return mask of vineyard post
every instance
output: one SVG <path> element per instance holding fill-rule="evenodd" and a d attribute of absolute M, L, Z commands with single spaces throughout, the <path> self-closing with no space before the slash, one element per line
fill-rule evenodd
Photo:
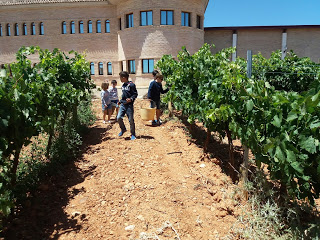
<path fill-rule="evenodd" d="M 249 150 L 247 146 L 243 146 L 244 150 L 242 173 L 242 179 L 243 183 L 246 183 L 248 179 L 248 160 Z M 253 51 L 249 50 L 247 52 L 247 77 L 250 79 L 252 75 L 252 52 Z M 247 193 L 245 193 L 245 194 L 247 198 Z"/>
<path fill-rule="evenodd" d="M 249 50 L 247 52 L 247 77 L 250 79 L 252 75 L 252 52 L 253 51 Z"/>
<path fill-rule="evenodd" d="M 169 117 L 173 117 L 173 110 L 172 101 L 170 97 L 170 101 L 168 103 Z"/>

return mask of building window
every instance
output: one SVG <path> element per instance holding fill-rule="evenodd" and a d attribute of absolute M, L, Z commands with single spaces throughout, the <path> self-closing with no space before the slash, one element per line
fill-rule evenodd
<path fill-rule="evenodd" d="M 105 22 L 105 31 L 106 33 L 110 33 L 110 22 L 111 21 L 107 20 Z"/>
<path fill-rule="evenodd" d="M 31 35 L 35 35 L 36 33 L 36 28 L 35 23 L 32 23 L 31 26 Z"/>
<path fill-rule="evenodd" d="M 0 23 L 0 37 L 4 36 L 3 35 L 2 25 Z"/>
<path fill-rule="evenodd" d="M 153 25 L 153 16 L 152 11 L 143 11 L 141 12 L 140 13 L 140 25 L 142 26 Z"/>
<path fill-rule="evenodd" d="M 99 20 L 97 20 L 96 25 L 96 31 L 97 33 L 101 33 L 101 21 Z"/>
<path fill-rule="evenodd" d="M 88 22 L 88 33 L 92 33 L 92 22 L 90 19 Z"/>
<path fill-rule="evenodd" d="M 173 11 L 162 10 L 161 13 L 161 25 L 173 25 L 174 23 Z"/>
<path fill-rule="evenodd" d="M 42 21 L 40 24 L 40 35 L 44 35 L 44 25 Z"/>
<path fill-rule="evenodd" d="M 135 74 L 136 73 L 135 60 L 128 60 L 128 72 L 131 74 Z"/>
<path fill-rule="evenodd" d="M 126 27 L 128 28 L 132 28 L 134 26 L 133 21 L 133 13 L 129 14 L 127 14 L 126 17 Z"/>
<path fill-rule="evenodd" d="M 25 22 L 23 25 L 23 35 L 27 35 L 27 25 Z"/>
<path fill-rule="evenodd" d="M 191 26 L 190 21 L 190 13 L 186 12 L 182 12 L 181 15 L 181 26 L 186 26 L 190 27 Z"/>
<path fill-rule="evenodd" d="M 7 24 L 7 36 L 11 36 L 11 31 L 10 24 Z"/>
<path fill-rule="evenodd" d="M 19 26 L 16 22 L 15 27 L 15 36 L 19 36 Z"/>
<path fill-rule="evenodd" d="M 104 63 L 100 62 L 99 61 L 98 66 L 99 75 L 103 75 L 103 64 Z"/>
<path fill-rule="evenodd" d="M 143 59 L 142 62 L 142 73 L 151 73 L 154 69 L 154 59 Z"/>
<path fill-rule="evenodd" d="M 119 30 L 122 30 L 122 27 L 121 18 L 119 18 Z"/>
<path fill-rule="evenodd" d="M 197 28 L 200 29 L 201 29 L 201 16 L 197 15 Z"/>
<path fill-rule="evenodd" d="M 122 60 L 120 63 L 121 67 L 121 71 L 124 71 L 123 62 Z"/>
<path fill-rule="evenodd" d="M 94 68 L 94 64 L 92 61 L 90 64 L 90 71 L 91 75 L 95 75 Z"/>
<path fill-rule="evenodd" d="M 108 75 L 112 75 L 112 64 L 113 63 L 109 62 L 107 64 L 107 73 Z"/>
<path fill-rule="evenodd" d="M 80 21 L 79 24 L 79 33 L 82 34 L 84 33 L 84 26 L 83 21 Z"/>
<path fill-rule="evenodd" d="M 75 22 L 73 21 L 71 21 L 70 26 L 70 34 L 75 34 Z"/>
<path fill-rule="evenodd" d="M 62 34 L 66 34 L 67 32 L 66 22 L 64 20 L 62 23 Z"/>

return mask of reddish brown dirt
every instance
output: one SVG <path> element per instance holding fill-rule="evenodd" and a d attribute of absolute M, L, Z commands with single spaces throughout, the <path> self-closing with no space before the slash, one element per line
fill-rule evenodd
<path fill-rule="evenodd" d="M 176 120 L 167 121 L 158 127 L 152 127 L 141 120 L 139 110 L 143 100 L 138 100 L 135 104 L 135 114 L 137 139 L 131 142 L 129 131 L 122 137 L 118 137 L 119 127 L 117 123 L 111 124 L 102 124 L 100 109 L 100 103 L 97 99 L 94 104 L 98 114 L 98 119 L 84 139 L 83 153 L 80 158 L 64 166 L 64 170 L 49 179 L 39 187 L 34 197 L 26 202 L 23 209 L 6 232 L 6 239 L 151 239 L 219 239 L 227 235 L 240 212 L 240 198 L 233 194 L 236 188 L 229 176 L 225 174 L 220 166 L 223 159 L 218 157 L 226 154 L 224 145 L 219 143 L 212 145 L 217 152 L 216 157 L 207 158 L 203 161 L 203 150 L 197 141 L 191 139 L 184 124 L 180 121 Z M 125 123 L 129 130 L 127 118 L 125 118 Z M 200 127 L 198 135 L 202 132 Z"/>

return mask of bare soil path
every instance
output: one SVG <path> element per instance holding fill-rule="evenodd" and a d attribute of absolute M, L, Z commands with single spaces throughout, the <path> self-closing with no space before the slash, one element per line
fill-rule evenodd
<path fill-rule="evenodd" d="M 118 137 L 119 127 L 117 123 L 111 124 L 102 124 L 99 100 L 94 103 L 98 115 L 98 119 L 84 140 L 83 153 L 80 158 L 67 164 L 63 170 L 41 185 L 32 200 L 26 202 L 25 207 L 13 222 L 6 234 L 6 239 L 135 239 L 221 239 L 227 235 L 241 210 L 239 200 L 232 194 L 236 188 L 227 175 L 223 173 L 216 159 L 209 161 L 201 161 L 203 154 L 202 148 L 193 143 L 186 134 L 185 126 L 179 121 L 174 120 L 166 122 L 158 127 L 151 127 L 141 120 L 139 110 L 143 100 L 138 100 L 135 104 L 135 114 L 137 138 L 134 142 L 130 140 L 130 131 L 126 132 L 123 137 Z M 129 124 L 126 117 L 125 123 L 129 131 Z"/>

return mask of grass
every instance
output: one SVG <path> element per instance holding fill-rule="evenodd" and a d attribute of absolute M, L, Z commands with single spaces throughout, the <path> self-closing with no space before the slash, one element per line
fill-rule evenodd
<path fill-rule="evenodd" d="M 303 201 L 291 200 L 285 195 L 283 195 L 275 185 L 268 181 L 264 172 L 258 170 L 251 179 L 244 187 L 249 194 L 249 198 L 247 202 L 243 207 L 243 211 L 232 228 L 229 235 L 224 239 L 237 239 L 260 240 L 269 240 L 273 239 L 282 240 L 289 240 L 320 239 L 320 215 L 314 207 Z M 237 192 L 241 192 L 239 188 Z"/>

